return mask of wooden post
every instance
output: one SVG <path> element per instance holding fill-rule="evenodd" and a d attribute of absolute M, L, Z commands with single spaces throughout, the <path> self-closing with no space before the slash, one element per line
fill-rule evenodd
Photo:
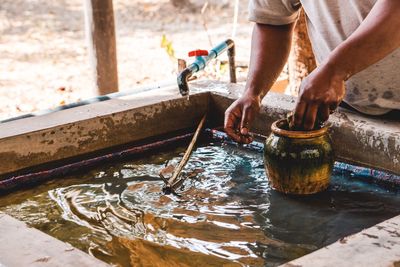
<path fill-rule="evenodd" d="M 103 95 L 119 91 L 118 90 L 118 79 L 117 64 L 116 47 L 115 24 L 114 19 L 113 4 L 112 0 L 85 0 L 85 13 L 86 33 L 89 45 L 89 54 L 91 61 L 94 74 L 95 86 L 97 95 Z"/>
<path fill-rule="evenodd" d="M 169 1 L 173 4 L 172 5 L 178 8 L 192 7 L 192 5 L 190 1 L 188 0 L 171 0 Z"/>
<path fill-rule="evenodd" d="M 289 67 L 289 86 L 290 94 L 297 96 L 299 92 L 300 85 L 302 80 L 303 79 L 316 68 L 316 64 L 310 41 L 308 35 L 306 25 L 306 17 L 303 10 L 301 10 L 300 18 L 298 20 L 294 32 L 291 52 L 288 63 Z"/>

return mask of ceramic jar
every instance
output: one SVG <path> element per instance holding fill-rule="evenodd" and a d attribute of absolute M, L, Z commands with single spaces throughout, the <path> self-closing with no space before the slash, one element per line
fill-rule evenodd
<path fill-rule="evenodd" d="M 334 164 L 334 155 L 331 140 L 329 136 L 327 126 L 317 130 L 307 131 L 292 131 L 288 130 L 287 120 L 283 119 L 273 123 L 271 127 L 272 132 L 265 142 L 264 153 L 264 161 L 267 175 L 273 189 L 286 194 L 313 194 L 324 190 L 328 187 Z"/>

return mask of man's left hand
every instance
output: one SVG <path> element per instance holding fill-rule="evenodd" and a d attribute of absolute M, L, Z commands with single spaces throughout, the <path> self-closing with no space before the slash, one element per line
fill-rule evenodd
<path fill-rule="evenodd" d="M 333 66 L 326 64 L 320 66 L 316 69 L 307 77 L 302 82 L 300 92 L 294 115 L 294 123 L 297 128 L 302 128 L 306 130 L 312 130 L 317 119 L 317 118 L 321 121 L 325 121 L 328 119 L 331 112 L 336 109 L 339 104 L 343 100 L 345 93 L 345 89 L 344 78 L 336 74 Z"/>

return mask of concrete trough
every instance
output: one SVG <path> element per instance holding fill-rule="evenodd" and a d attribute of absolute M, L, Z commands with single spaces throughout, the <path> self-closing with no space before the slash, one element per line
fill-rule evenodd
<path fill-rule="evenodd" d="M 189 99 L 180 97 L 177 88 L 160 89 L 155 92 L 149 92 L 60 111 L 41 116 L 23 119 L 0 124 L 0 180 L 35 170 L 39 170 L 78 160 L 111 148 L 120 147 L 154 137 L 195 127 L 202 116 L 208 111 L 209 127 L 222 126 L 225 110 L 243 91 L 243 86 L 216 82 L 204 81 L 191 84 L 192 93 Z M 385 171 L 400 175 L 400 121 L 380 120 L 360 115 L 350 111 L 340 110 L 329 119 L 332 125 L 331 134 L 338 160 Z M 285 117 L 286 113 L 294 108 L 295 101 L 293 97 L 271 93 L 263 100 L 261 112 L 255 121 L 253 131 L 262 135 L 268 135 L 270 126 L 273 121 Z M 0 242 L 0 265 L 12 261 L 18 254 L 3 253 L 5 246 L 12 244 L 14 251 L 26 251 L 26 247 L 17 242 L 9 242 L 13 237 L 17 238 L 20 230 L 16 229 L 14 234 L 5 235 Z M 35 247 L 35 230 L 23 227 L 26 236 L 32 235 L 32 247 Z M 399 218 L 394 218 L 393 223 L 389 220 L 393 231 L 400 231 Z M 399 254 L 380 260 L 389 263 L 400 259 Z M 0 219 L 0 229 L 10 224 L 10 218 L 6 220 Z M 352 264 L 340 266 L 361 266 L 357 260 L 349 260 Z M 313 255 L 321 256 L 316 252 L 307 256 L 306 263 L 313 259 Z M 354 250 L 358 241 L 350 248 L 362 255 L 364 251 Z M 72 266 L 68 262 L 62 266 Z M 65 256 L 60 255 L 60 261 Z M 2 219 L 7 215 L 0 215 Z M 37 246 L 44 246 L 41 242 Z M 365 244 L 360 241 L 360 246 Z M 310 266 L 300 261 L 305 266 Z"/>

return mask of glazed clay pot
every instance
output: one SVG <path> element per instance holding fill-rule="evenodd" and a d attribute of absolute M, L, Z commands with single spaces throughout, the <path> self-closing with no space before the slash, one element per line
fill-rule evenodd
<path fill-rule="evenodd" d="M 282 193 L 303 195 L 304 194 L 313 194 L 324 190 L 328 187 L 333 168 L 334 161 L 334 157 L 331 140 L 328 134 L 328 127 L 324 127 L 320 129 L 311 131 L 288 131 L 287 120 L 283 119 L 273 123 L 271 127 L 272 132 L 266 141 L 264 151 L 264 159 L 266 171 L 270 181 L 272 188 Z"/>

